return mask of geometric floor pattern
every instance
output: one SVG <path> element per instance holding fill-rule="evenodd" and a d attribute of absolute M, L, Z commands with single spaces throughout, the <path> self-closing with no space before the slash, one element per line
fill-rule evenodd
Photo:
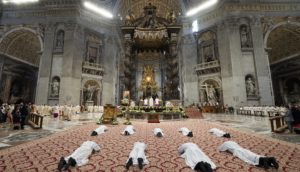
<path fill-rule="evenodd" d="M 98 126 L 92 123 L 76 127 L 66 131 L 54 134 L 50 136 L 0 151 L 0 171 L 21 171 L 32 172 L 57 171 L 57 164 L 60 157 L 69 155 L 85 141 L 89 140 L 94 141 L 100 145 L 101 151 L 91 156 L 87 165 L 80 167 L 71 168 L 69 171 L 80 172 L 93 171 L 100 172 L 104 171 L 115 172 L 127 171 L 124 166 L 135 141 L 144 141 L 147 145 L 146 155 L 150 163 L 143 168 L 143 171 L 152 172 L 185 172 L 192 171 L 185 163 L 183 159 L 178 155 L 177 150 L 180 145 L 187 142 L 192 142 L 197 144 L 211 159 L 217 166 L 216 172 L 260 172 L 266 170 L 249 165 L 228 153 L 222 152 L 218 152 L 217 148 L 225 141 L 230 139 L 222 138 L 218 138 L 208 133 L 209 128 L 217 127 L 233 135 L 231 139 L 243 147 L 261 155 L 274 156 L 279 162 L 280 168 L 275 171 L 290 172 L 300 172 L 300 149 L 299 145 L 289 143 L 247 133 L 238 131 L 218 124 L 212 123 L 199 119 L 188 119 L 190 120 L 155 123 L 151 123 L 132 121 L 137 133 L 130 136 L 122 136 L 120 133 L 126 126 L 121 124 L 115 126 L 107 125 L 108 129 L 106 133 L 93 137 L 90 136 L 90 132 Z M 190 138 L 181 135 L 177 130 L 182 127 L 187 127 L 193 131 L 194 137 Z M 154 137 L 152 129 L 158 127 L 164 131 L 165 137 L 161 138 Z M 141 171 L 136 167 L 131 167 L 129 171 Z M 274 171 L 273 169 L 267 171 Z"/>

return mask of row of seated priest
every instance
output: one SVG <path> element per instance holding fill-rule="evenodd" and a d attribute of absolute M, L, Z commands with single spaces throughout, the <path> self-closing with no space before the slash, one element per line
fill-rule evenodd
<path fill-rule="evenodd" d="M 140 99 L 139 103 L 138 101 L 138 106 L 161 106 L 163 105 L 163 101 L 161 100 L 157 97 L 154 99 L 152 97 L 148 97 L 150 98 Z M 137 103 L 133 100 L 131 100 L 130 105 L 132 107 L 137 106 Z"/>

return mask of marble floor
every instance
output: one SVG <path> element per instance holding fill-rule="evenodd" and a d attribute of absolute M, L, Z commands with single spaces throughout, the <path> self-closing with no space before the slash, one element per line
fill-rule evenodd
<path fill-rule="evenodd" d="M 25 124 L 24 130 L 13 130 L 9 124 L 2 125 L 0 128 L 0 150 L 3 149 L 33 140 L 40 138 L 46 137 L 51 134 L 58 132 L 64 131 L 70 129 L 70 127 L 82 125 L 91 122 L 95 122 L 100 118 L 102 114 L 97 113 L 84 113 L 82 114 L 77 114 L 72 116 L 72 120 L 70 121 L 66 121 L 55 119 L 49 116 L 45 116 L 43 122 L 43 129 L 33 129 L 29 126 Z"/>
<path fill-rule="evenodd" d="M 244 131 L 261 135 L 281 140 L 289 142 L 299 144 L 300 146 L 300 135 L 298 134 L 290 134 L 287 129 L 284 133 L 276 134 L 278 133 L 272 133 L 271 130 L 269 119 L 268 117 L 249 116 L 232 114 L 210 114 L 206 113 L 208 114 L 203 114 L 204 118 L 204 120 L 212 122 L 215 122 L 226 126 L 238 129 Z"/>
<path fill-rule="evenodd" d="M 23 143 L 40 138 L 45 137 L 54 133 L 64 131 L 70 129 L 70 127 L 77 126 L 92 122 L 96 122 L 100 118 L 102 114 L 96 113 L 85 113 L 79 114 L 73 116 L 71 121 L 65 121 L 54 119 L 48 116 L 44 117 L 43 129 L 34 130 L 29 126 L 25 126 L 25 130 L 12 130 L 10 126 L 7 124 L 1 127 L 0 128 L 0 150 Z M 203 114 L 204 120 L 221 124 L 230 127 L 234 128 L 248 132 L 266 136 L 281 140 L 298 144 L 300 144 L 300 135 L 286 133 L 278 134 L 270 132 L 270 126 L 269 121 L 267 117 L 259 117 L 238 115 L 228 114 Z"/>

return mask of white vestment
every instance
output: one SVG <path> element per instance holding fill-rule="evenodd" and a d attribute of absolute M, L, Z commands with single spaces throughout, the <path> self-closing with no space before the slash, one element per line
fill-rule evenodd
<path fill-rule="evenodd" d="M 212 169 L 216 169 L 216 166 L 211 160 L 196 144 L 192 143 L 185 143 L 180 146 L 178 150 L 181 155 L 181 157 L 185 159 L 186 164 L 193 169 L 194 169 L 197 164 L 197 163 L 202 162 L 200 161 L 206 162 L 210 164 Z"/>
<path fill-rule="evenodd" d="M 134 128 L 132 125 L 130 125 L 126 127 L 122 133 L 123 134 L 125 134 L 125 130 L 126 131 L 131 135 L 135 133 Z"/>
<path fill-rule="evenodd" d="M 163 136 L 164 136 L 163 132 L 160 128 L 156 128 L 153 130 L 154 134 L 155 135 L 156 135 L 160 132 L 162 135 Z"/>
<path fill-rule="evenodd" d="M 148 104 L 148 99 L 144 99 L 144 106 L 147 106 Z"/>
<path fill-rule="evenodd" d="M 105 125 L 101 125 L 103 126 L 100 126 L 96 129 L 93 131 L 97 132 L 98 135 L 103 133 L 108 129 Z"/>
<path fill-rule="evenodd" d="M 93 150 L 98 151 L 100 150 L 100 148 L 98 144 L 92 141 L 87 141 L 83 143 L 82 144 L 79 148 L 78 148 L 69 156 L 65 158 L 66 162 L 71 156 L 76 162 L 77 166 L 81 166 L 87 164 L 88 162 L 88 158 L 91 154 Z"/>
<path fill-rule="evenodd" d="M 184 127 L 183 127 L 178 130 L 178 131 L 182 133 L 183 135 L 187 136 L 189 132 L 191 132 L 188 128 Z"/>
<path fill-rule="evenodd" d="M 227 134 L 225 132 L 221 130 L 216 128 L 213 128 L 209 130 L 209 132 L 217 136 L 218 137 L 222 137 L 225 135 L 223 134 Z"/>
<path fill-rule="evenodd" d="M 228 151 L 232 153 L 233 153 L 233 155 L 239 158 L 245 162 L 250 164 L 253 165 L 258 165 L 259 163 L 259 158 L 264 156 L 262 156 L 258 155 L 248 150 L 243 148 L 235 142 L 231 141 L 226 141 L 219 147 L 219 151 Z"/>
<path fill-rule="evenodd" d="M 154 106 L 154 101 L 152 97 L 149 99 L 149 106 Z"/>
<path fill-rule="evenodd" d="M 136 142 L 135 141 L 134 146 L 132 150 L 129 155 L 129 159 L 125 162 L 127 163 L 130 158 L 132 158 L 133 164 L 134 165 L 138 165 L 138 158 L 142 158 L 143 160 L 143 164 L 149 164 L 149 162 L 146 158 L 145 154 L 145 150 L 147 146 L 145 143 L 141 142 Z"/>
<path fill-rule="evenodd" d="M 155 100 L 155 105 L 159 105 L 159 99 L 157 97 Z"/>

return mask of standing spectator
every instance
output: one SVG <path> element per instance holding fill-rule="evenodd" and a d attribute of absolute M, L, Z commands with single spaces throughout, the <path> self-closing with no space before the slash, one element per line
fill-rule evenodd
<path fill-rule="evenodd" d="M 58 118 L 59 114 L 59 108 L 57 104 L 54 106 L 53 106 L 52 110 L 53 116 L 55 119 Z"/>
<path fill-rule="evenodd" d="M 293 113 L 295 110 L 295 109 L 291 104 L 288 108 L 287 106 L 288 109 L 285 116 L 285 120 L 288 126 L 289 131 L 291 132 L 289 133 L 293 133 L 293 121 L 294 123 Z"/>
<path fill-rule="evenodd" d="M 14 108 L 13 112 L 12 110 L 13 121 L 14 127 L 13 129 L 15 130 L 20 128 L 20 120 L 21 116 L 20 107 L 19 105 L 15 105 Z"/>
<path fill-rule="evenodd" d="M 27 105 L 25 105 L 22 103 L 20 103 L 20 114 L 21 112 L 20 121 L 20 126 L 22 130 L 24 129 L 24 125 L 25 125 L 26 118 L 28 115 L 28 109 Z"/>

